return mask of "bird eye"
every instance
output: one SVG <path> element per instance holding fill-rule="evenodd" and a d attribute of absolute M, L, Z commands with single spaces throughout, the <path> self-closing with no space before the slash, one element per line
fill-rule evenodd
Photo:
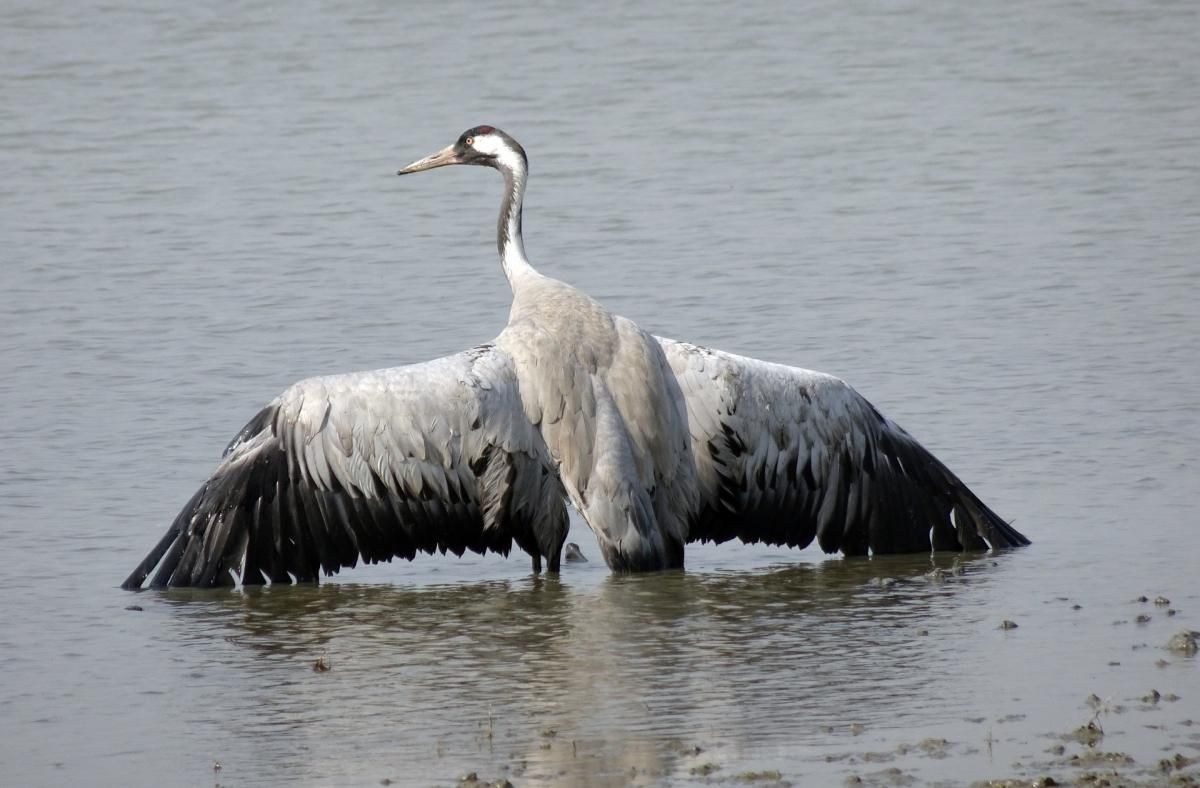
<path fill-rule="evenodd" d="M 472 137 L 467 137 L 464 143 L 468 146 L 472 146 L 474 142 L 474 138 Z"/>

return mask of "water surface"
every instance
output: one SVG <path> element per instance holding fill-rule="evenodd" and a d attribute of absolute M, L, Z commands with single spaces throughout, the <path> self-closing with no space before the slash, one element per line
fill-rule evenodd
<path fill-rule="evenodd" d="M 1151 782 L 1158 758 L 1197 755 L 1198 664 L 1161 648 L 1175 631 L 1200 628 L 1195 515 L 1200 378 L 1200 156 L 1196 6 L 1066 2 L 872 7 L 698 4 L 678 12 L 638 7 L 503 11 L 457 1 L 424 8 L 338 2 L 292 6 L 243 1 L 162 8 L 44 2 L 0 8 L 0 402 L 0 553 L 6 561 L 0 615 L 0 772 L 10 784 L 449 784 L 466 771 L 523 784 L 678 784 L 769 771 L 800 785 L 859 777 L 886 782 L 1078 774 L 1066 759 L 1087 749 L 1054 738 L 1096 718 L 1107 734 L 1098 747 L 1136 759 L 1115 768 Z M 572 536 L 593 559 L 552 579 L 531 577 L 525 558 L 433 558 L 348 572 L 328 587 L 129 595 L 116 587 L 206 475 L 236 428 L 281 389 L 301 376 L 422 361 L 492 338 L 505 322 L 508 298 L 492 240 L 499 185 L 493 172 L 461 167 L 401 181 L 389 173 L 481 122 L 501 126 L 526 145 L 533 167 L 524 223 L 531 260 L 657 333 L 840 375 L 919 438 L 1036 544 L 1013 554 L 964 560 L 918 558 L 854 561 L 763 547 L 694 548 L 685 573 L 612 578 L 578 523 Z M 1181 700 L 1141 701 L 1152 688 Z"/>

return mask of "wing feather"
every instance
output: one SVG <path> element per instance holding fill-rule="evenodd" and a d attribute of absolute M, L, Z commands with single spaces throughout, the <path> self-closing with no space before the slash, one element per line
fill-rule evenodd
<path fill-rule="evenodd" d="M 659 339 L 683 393 L 701 493 L 702 512 L 689 531 L 689 541 L 723 541 L 736 537 L 744 541 L 805 546 L 815 538 L 824 551 L 856 554 L 999 548 L 1028 544 L 1028 540 L 995 514 L 926 449 L 844 382 L 829 375 L 755 360 L 668 339 Z"/>
<path fill-rule="evenodd" d="M 413 366 L 310 379 L 296 383 L 256 415 L 231 442 L 216 470 L 179 514 L 163 538 L 123 584 L 137 589 L 153 571 L 151 586 L 210 586 L 261 582 L 311 581 L 357 563 L 414 557 L 417 552 L 509 551 L 514 541 L 538 561 L 545 555 L 554 567 L 567 529 L 564 491 L 542 437 L 525 418 L 511 359 L 493 346 L 487 345 L 449 357 Z"/>

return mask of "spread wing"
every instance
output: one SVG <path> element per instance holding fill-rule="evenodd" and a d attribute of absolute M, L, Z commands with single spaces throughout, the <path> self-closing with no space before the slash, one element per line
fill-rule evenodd
<path fill-rule="evenodd" d="M 724 541 L 729 539 L 804 547 L 815 538 L 825 551 L 852 554 L 988 549 L 1029 544 L 1027 540 L 985 505 L 933 455 L 843 381 L 821 373 L 764 362 L 671 340 L 659 339 L 684 395 L 702 499 L 702 513 L 689 532 L 689 541 Z"/>
<path fill-rule="evenodd" d="M 555 570 L 568 527 L 563 489 L 541 437 L 524 416 L 510 357 L 489 344 L 452 356 L 412 366 L 308 379 L 293 385 L 256 415 L 233 440 L 213 474 L 178 515 L 163 538 L 122 585 L 138 589 L 157 565 L 151 586 L 213 586 L 233 584 L 239 571 L 243 584 L 317 580 L 320 573 L 332 574 L 361 560 L 373 563 L 397 557 L 412 559 L 417 552 L 509 551 L 513 542 L 532 555 L 535 571 L 544 555 Z"/>

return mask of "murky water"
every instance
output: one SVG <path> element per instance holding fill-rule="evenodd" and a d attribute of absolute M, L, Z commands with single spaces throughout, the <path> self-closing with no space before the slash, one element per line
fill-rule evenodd
<path fill-rule="evenodd" d="M 1200 628 L 1196 515 L 1200 377 L 1200 61 L 1194 3 L 891 4 L 868 10 L 777 5 L 498 10 L 460 1 L 408 9 L 338 2 L 187 4 L 161 10 L 45 2 L 0 8 L 0 494 L 0 780 L 6 784 L 448 784 L 467 771 L 524 784 L 672 784 L 757 777 L 824 785 L 855 775 L 884 783 L 1077 774 L 1082 745 L 1057 738 L 1095 719 L 1107 734 L 1096 749 L 1136 760 L 1096 765 L 1153 782 L 1159 758 L 1200 755 L 1200 665 L 1162 648 L 1175 631 Z M 441 558 L 353 570 L 325 587 L 132 595 L 117 588 L 248 416 L 290 382 L 306 375 L 415 362 L 492 338 L 505 322 L 508 296 L 491 239 L 499 186 L 493 174 L 466 167 L 402 181 L 389 174 L 482 121 L 502 126 L 524 143 L 533 161 L 525 231 L 532 261 L 659 333 L 841 375 L 929 446 L 1036 544 L 1023 552 L 961 561 L 921 558 L 853 561 L 759 547 L 694 548 L 686 573 L 610 577 L 582 527 L 572 534 L 592 560 L 551 579 L 530 577 L 525 559 Z"/>

